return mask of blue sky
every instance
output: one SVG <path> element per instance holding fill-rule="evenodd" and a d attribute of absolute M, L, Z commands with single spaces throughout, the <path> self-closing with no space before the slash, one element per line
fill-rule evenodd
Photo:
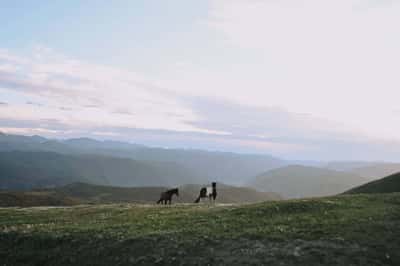
<path fill-rule="evenodd" d="M 191 33 L 193 25 L 199 18 L 207 12 L 207 1 L 154 1 L 103 1 L 72 1 L 2 1 L 0 21 L 4 26 L 0 41 L 4 47 L 14 50 L 26 51 L 32 46 L 39 44 L 61 51 L 64 55 L 76 57 L 104 64 L 115 64 L 119 66 L 142 68 L 147 61 L 152 61 L 157 58 L 167 60 L 183 51 L 174 46 L 183 41 L 182 36 L 176 37 L 179 33 L 183 35 L 196 35 Z"/>
<path fill-rule="evenodd" d="M 148 1 L 1 1 L 0 9 L 0 130 L 11 133 L 36 134 L 59 138 L 86 136 L 102 139 L 116 139 L 160 146 L 207 149 L 270 154 L 292 159 L 397 160 L 400 156 L 400 109 L 398 105 L 400 81 L 400 31 L 399 4 L 394 1 L 354 0 L 322 1 L 318 0 L 292 1 L 225 0 L 195 1 Z"/>

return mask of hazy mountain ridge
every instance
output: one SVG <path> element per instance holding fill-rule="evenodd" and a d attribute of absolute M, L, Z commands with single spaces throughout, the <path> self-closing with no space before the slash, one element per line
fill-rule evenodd
<path fill-rule="evenodd" d="M 151 162 L 137 161 L 126 158 L 120 158 L 97 155 L 68 155 L 51 152 L 27 152 L 16 151 L 12 152 L 0 152 L 0 189 L 25 189 L 60 186 L 75 182 L 84 182 L 96 184 L 123 186 L 165 186 L 186 183 L 196 183 L 200 182 L 198 177 L 193 173 L 174 163 L 162 162 Z"/>
<path fill-rule="evenodd" d="M 333 161 L 335 162 L 330 162 L 324 165 L 325 168 L 341 171 L 350 172 L 367 178 L 370 180 L 381 178 L 400 171 L 400 163 L 390 162 L 383 162 L 375 161 L 377 162 L 372 161 L 368 162 L 358 161 Z"/>
<path fill-rule="evenodd" d="M 38 140 L 34 137 L 3 134 L 0 138 L 0 151 L 47 151 L 65 154 L 91 154 L 102 155 L 125 158 L 129 158 L 137 161 L 160 162 L 167 162 L 177 164 L 198 176 L 205 182 L 216 180 L 220 182 L 234 184 L 243 184 L 245 180 L 267 170 L 286 165 L 286 161 L 267 155 L 255 155 L 239 154 L 224 152 L 216 152 L 196 150 L 153 148 L 135 144 L 113 141 L 100 141 L 87 138 L 70 139 L 65 141 L 42 139 Z"/>
<path fill-rule="evenodd" d="M 321 165 L 321 167 L 333 170 L 340 171 L 350 171 L 353 169 L 365 167 L 375 164 L 379 164 L 381 162 L 363 161 L 331 161 Z"/>
<path fill-rule="evenodd" d="M 377 163 L 362 167 L 356 168 L 349 170 L 353 173 L 364 176 L 370 180 L 372 180 L 384 177 L 395 173 L 400 172 L 400 163 L 385 163 L 381 162 L 383 163 Z"/>
<path fill-rule="evenodd" d="M 38 136 L 28 136 L 0 134 L 0 189 L 28 189 L 40 187 L 53 187 L 78 182 L 83 182 L 102 185 L 125 186 L 131 187 L 138 186 L 164 186 L 179 185 L 191 183 L 198 184 L 214 181 L 234 185 L 251 184 L 253 188 L 269 191 L 278 192 L 284 196 L 291 197 L 329 195 L 342 192 L 353 187 L 400 170 L 400 164 L 379 162 L 345 161 L 322 162 L 316 161 L 288 161 L 266 155 L 239 154 L 226 152 L 215 152 L 198 150 L 157 148 L 117 141 L 103 141 L 87 138 L 79 138 L 63 140 L 53 140 Z M 275 174 L 294 162 L 304 166 L 287 172 L 283 176 L 276 174 L 281 180 L 268 184 L 271 180 L 258 183 L 254 181 L 256 176 L 268 174 L 271 169 Z M 301 176 L 303 181 L 296 180 L 296 176 Z"/>
<path fill-rule="evenodd" d="M 255 177 L 248 185 L 263 191 L 273 191 L 281 195 L 286 198 L 294 198 L 309 197 L 333 195 L 343 192 L 353 187 L 367 182 L 368 180 L 365 178 L 352 173 L 342 172 L 321 168 L 297 165 L 291 165 L 280 168 L 271 170 Z"/>

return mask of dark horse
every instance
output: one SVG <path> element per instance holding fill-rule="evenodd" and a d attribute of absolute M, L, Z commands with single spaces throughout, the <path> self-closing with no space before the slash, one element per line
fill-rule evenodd
<path fill-rule="evenodd" d="M 206 198 L 208 197 L 211 202 L 211 200 L 215 201 L 217 195 L 216 186 L 216 182 L 212 182 L 212 187 L 204 187 L 200 189 L 200 193 L 198 197 L 195 201 L 195 203 L 199 203 L 201 198 Z"/>
<path fill-rule="evenodd" d="M 157 202 L 157 204 L 161 203 L 166 205 L 168 201 L 170 205 L 171 203 L 172 197 L 175 193 L 179 198 L 179 192 L 178 188 L 174 188 L 174 189 L 169 190 L 161 193 L 160 198 Z"/>

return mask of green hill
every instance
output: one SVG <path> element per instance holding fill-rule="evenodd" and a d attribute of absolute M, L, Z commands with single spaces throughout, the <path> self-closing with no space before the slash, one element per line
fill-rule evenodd
<path fill-rule="evenodd" d="M 21 207 L 38 206 L 69 206 L 81 204 L 103 204 L 129 202 L 134 203 L 154 203 L 158 198 L 161 192 L 166 190 L 166 188 L 160 187 L 139 187 L 131 188 L 104 186 L 94 185 L 83 183 L 75 183 L 64 186 L 50 189 L 43 189 L 28 191 L 0 191 L 0 207 L 4 207 L 17 206 Z"/>
<path fill-rule="evenodd" d="M 261 203 L 249 205 L 223 205 L 191 204 L 166 206 L 126 204 L 77 206 L 65 208 L 0 208 L 0 265 L 60 265 L 252 265 L 400 265 L 400 192 L 389 194 L 369 194 L 347 195 L 325 198 L 296 200 Z"/>
<path fill-rule="evenodd" d="M 355 174 L 320 168 L 296 165 L 293 165 L 285 167 L 271 170 L 254 178 L 248 185 L 262 191 L 272 191 L 277 193 L 286 198 L 293 198 L 310 197 L 334 195 L 345 191 L 353 187 L 367 182 L 368 180 Z"/>
<path fill-rule="evenodd" d="M 168 189 L 165 187 L 118 187 L 94 185 L 83 183 L 74 183 L 68 185 L 51 189 L 45 189 L 22 192 L 16 192 L 4 191 L 0 192 L 0 207 L 17 206 L 66 206 L 91 203 L 91 204 L 120 203 L 126 202 L 133 203 L 154 203 L 158 200 L 161 193 Z M 278 200 L 282 198 L 275 193 L 260 192 L 250 188 L 228 186 L 226 185 L 218 185 L 218 192 L 217 203 L 251 203 L 272 200 Z M 179 198 L 174 197 L 173 203 L 192 203 L 197 198 L 201 185 L 186 185 L 179 188 L 180 194 Z"/>
<path fill-rule="evenodd" d="M 370 182 L 368 183 L 352 189 L 346 192 L 347 194 L 366 193 L 381 193 L 400 192 L 400 171 L 399 173 L 393 174 L 384 178 Z"/>

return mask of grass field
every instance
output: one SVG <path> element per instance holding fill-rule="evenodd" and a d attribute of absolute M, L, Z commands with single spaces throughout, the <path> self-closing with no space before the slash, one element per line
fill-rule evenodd
<path fill-rule="evenodd" d="M 400 193 L 382 194 L 346 195 L 323 198 L 270 202 L 248 205 L 178 205 L 166 206 L 125 204 L 111 205 L 85 205 L 69 207 L 0 208 L 0 265 L 197 265 L 258 265 L 262 264 L 275 265 L 400 265 Z"/>
<path fill-rule="evenodd" d="M 148 204 L 155 203 L 160 198 L 160 194 L 171 188 L 161 187 L 119 187 L 105 186 L 81 183 L 73 183 L 68 185 L 54 188 L 25 191 L 0 191 L 0 207 L 24 207 L 47 206 L 67 206 L 89 204 L 135 203 Z M 222 184 L 218 184 L 218 203 L 252 203 L 283 199 L 278 194 L 269 192 L 261 192 L 250 188 L 230 186 Z M 173 202 L 186 203 L 193 203 L 200 191 L 201 185 L 184 185 L 179 188 L 179 197 L 173 196 Z"/>

